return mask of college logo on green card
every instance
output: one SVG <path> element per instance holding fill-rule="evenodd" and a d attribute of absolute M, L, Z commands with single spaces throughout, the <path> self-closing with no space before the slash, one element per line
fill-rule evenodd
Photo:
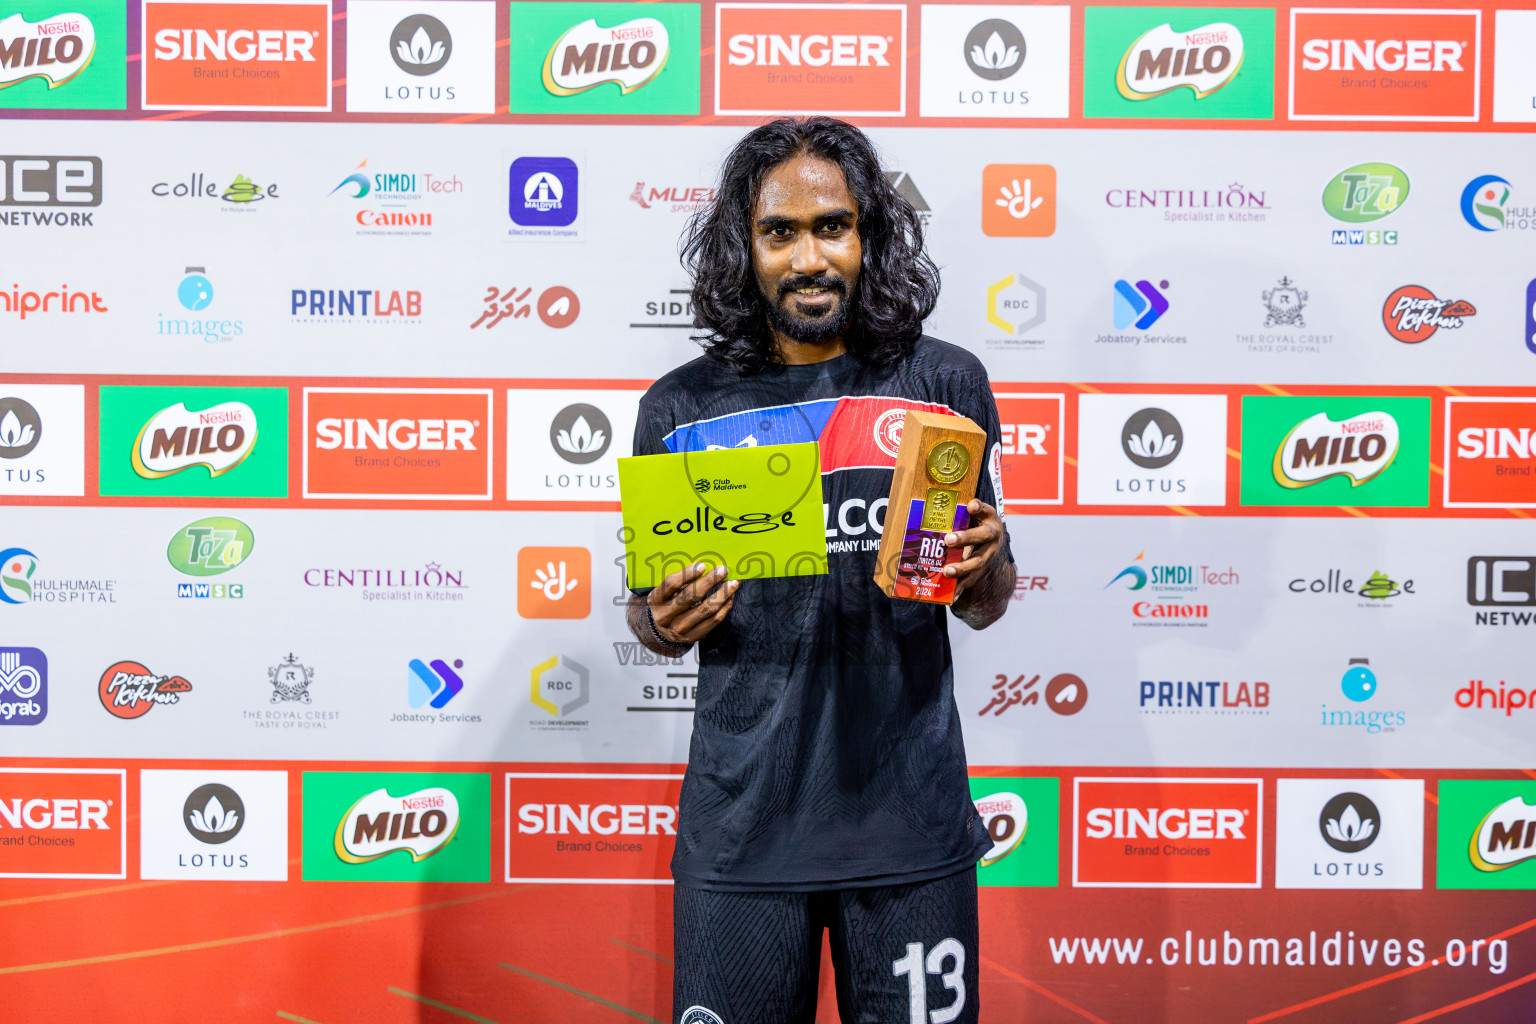
<path fill-rule="evenodd" d="M 1536 782 L 1518 781 L 1447 780 L 1439 783 L 1436 886 L 1442 889 L 1536 889 Z"/>
<path fill-rule="evenodd" d="M 993 845 L 978 864 L 978 885 L 1003 887 L 1054 886 L 1058 885 L 1059 781 L 1055 778 L 988 778 L 970 779 L 971 796 L 993 840 Z"/>
<path fill-rule="evenodd" d="M 486 774 L 381 772 L 305 772 L 303 778 L 303 879 L 310 880 L 489 882 L 490 834 L 490 777 Z"/>
<path fill-rule="evenodd" d="M 1242 401 L 1241 505 L 1254 506 L 1358 506 L 1425 507 L 1428 503 L 1430 404 L 1429 398 L 1245 396 Z"/>
<path fill-rule="evenodd" d="M 65 109 L 120 110 L 126 109 L 126 4 L 109 0 L 46 0 L 42 2 L 0 3 L 0 109 Z"/>
<path fill-rule="evenodd" d="M 1273 119 L 1274 9 L 1260 8 L 1124 7 L 1090 7 L 1085 10 L 1084 117 Z"/>
<path fill-rule="evenodd" d="M 101 494 L 145 496 L 282 497 L 287 496 L 288 456 L 288 394 L 286 388 L 101 386 L 100 391 L 99 469 Z"/>
<path fill-rule="evenodd" d="M 516 113 L 698 114 L 700 107 L 700 5 L 673 3 L 615 3 L 511 2 L 510 81 L 509 111 Z"/>

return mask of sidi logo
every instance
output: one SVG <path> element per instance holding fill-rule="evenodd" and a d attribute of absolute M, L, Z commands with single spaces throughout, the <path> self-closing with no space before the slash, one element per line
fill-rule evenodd
<path fill-rule="evenodd" d="M 865 4 L 854 6 L 835 4 L 762 5 L 722 2 L 716 6 L 716 53 L 724 57 L 716 63 L 715 98 L 716 114 L 812 113 L 902 116 L 905 112 L 905 5 Z"/>
<path fill-rule="evenodd" d="M 1291 9 L 1290 117 L 1295 120 L 1393 121 L 1477 121 L 1479 114 L 1481 11 L 1382 9 Z"/>
<path fill-rule="evenodd" d="M 145 109 L 266 110 L 329 111 L 331 91 L 330 0 L 288 0 L 264 3 L 241 0 L 144 0 L 143 105 Z"/>
<path fill-rule="evenodd" d="M 1257 779 L 1079 778 L 1075 780 L 1073 884 L 1084 887 L 1259 888 L 1262 876 L 1263 782 Z"/>
<path fill-rule="evenodd" d="M 487 500 L 490 496 L 493 442 L 491 391 L 477 389 L 304 388 L 305 447 L 304 462 L 304 498 Z"/>

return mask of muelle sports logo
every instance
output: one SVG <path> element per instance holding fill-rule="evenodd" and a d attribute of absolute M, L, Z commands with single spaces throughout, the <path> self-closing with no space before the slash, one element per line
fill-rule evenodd
<path fill-rule="evenodd" d="M 556 96 L 571 96 L 610 82 L 618 85 L 621 95 L 635 91 L 655 79 L 666 65 L 671 48 L 666 25 L 656 18 L 641 17 L 610 27 L 601 27 L 596 20 L 590 18 L 570 28 L 555 41 L 543 63 L 542 76 L 544 87 Z"/>
<path fill-rule="evenodd" d="M 74 79 L 89 65 L 96 51 L 96 29 L 90 18 L 82 14 L 62 13 L 30 23 L 22 14 L 14 14 L 0 21 L 0 89 L 5 89 L 34 78 L 42 80 L 52 90 Z"/>
<path fill-rule="evenodd" d="M 1242 68 L 1244 47 L 1242 34 L 1233 24 L 1216 22 L 1178 33 L 1167 23 L 1155 27 L 1135 40 L 1122 57 L 1116 72 L 1116 88 L 1124 98 L 1137 101 L 1149 99 L 1180 88 L 1190 89 L 1196 99 L 1204 98 L 1231 82 Z"/>
<path fill-rule="evenodd" d="M 395 852 L 407 852 L 413 862 L 419 862 L 442 851 L 458 832 L 460 809 L 456 794 L 443 787 L 431 787 L 397 797 L 382 787 L 365 795 L 348 808 L 336 830 L 334 848 L 337 857 L 349 864 L 367 863 Z"/>
<path fill-rule="evenodd" d="M 120 661 L 108 667 L 101 675 L 98 688 L 98 694 L 103 707 L 116 718 L 123 719 L 138 719 L 158 705 L 177 705 L 183 694 L 193 691 L 192 683 L 179 676 L 157 675 L 141 663 L 134 661 Z"/>
<path fill-rule="evenodd" d="M 1414 344 L 1427 340 L 1441 328 L 1452 330 L 1461 328 L 1477 311 L 1473 304 L 1463 299 L 1441 299 L 1428 289 L 1418 285 L 1405 285 L 1394 290 L 1387 298 L 1383 306 L 1382 315 L 1383 324 L 1390 335 L 1401 343 Z"/>
<path fill-rule="evenodd" d="M 240 465 L 253 452 L 257 439 L 257 422 L 254 410 L 243 401 L 229 401 L 199 410 L 189 410 L 183 402 L 158 411 L 145 423 L 134 443 L 131 456 L 133 468 L 138 475 L 147 479 L 158 479 L 198 466 L 205 467 L 211 477 L 218 477 Z"/>
<path fill-rule="evenodd" d="M 1372 411 L 1334 422 L 1326 413 L 1314 414 L 1298 424 L 1287 433 L 1274 455 L 1272 469 L 1275 482 L 1286 488 L 1306 487 L 1337 476 L 1348 477 L 1351 487 L 1358 487 L 1385 471 L 1396 457 L 1399 446 L 1399 428 L 1395 419 L 1387 413 Z"/>

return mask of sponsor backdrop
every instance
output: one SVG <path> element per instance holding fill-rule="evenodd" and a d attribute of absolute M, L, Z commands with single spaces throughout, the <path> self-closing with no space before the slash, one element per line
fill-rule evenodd
<path fill-rule="evenodd" d="M 698 664 L 653 656 L 627 635 L 617 460 L 631 450 L 639 394 L 694 353 L 687 281 L 673 258 L 687 216 L 708 206 L 720 157 L 746 127 L 775 112 L 839 112 L 871 130 L 897 188 L 920 210 L 945 286 L 929 330 L 979 356 L 995 384 L 1004 441 L 995 456 L 1021 576 L 1007 617 L 983 633 L 952 629 L 974 798 L 995 842 L 982 864 L 981 1018 L 997 1022 L 1524 1022 L 1536 1015 L 1536 668 L 1536 377 L 1535 13 L 1512 4 L 1302 6 L 516 2 L 497 0 L 0 0 L 0 337 L 0 929 L 0 1001 L 25 1019 L 438 1022 L 670 1020 L 671 854 Z M 823 469 L 894 461 L 900 399 L 818 405 Z M 879 545 L 886 494 L 870 492 L 820 512 L 831 561 Z M 768 443 L 774 423 L 718 424 L 720 445 Z M 817 1020 L 837 1019 L 827 976 Z"/>

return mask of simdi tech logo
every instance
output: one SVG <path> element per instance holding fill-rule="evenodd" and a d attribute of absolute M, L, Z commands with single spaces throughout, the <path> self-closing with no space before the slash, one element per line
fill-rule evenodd
<path fill-rule="evenodd" d="M 103 385 L 100 389 L 99 474 L 102 495 L 245 497 L 285 497 L 287 493 L 287 423 L 288 393 L 286 388 L 201 387 L 151 387 Z"/>
<path fill-rule="evenodd" d="M 1242 447 L 1240 499 L 1243 506 L 1341 506 L 1428 507 L 1430 399 L 1380 396 L 1246 396 L 1242 398 Z"/>
<path fill-rule="evenodd" d="M 1079 778 L 1074 779 L 1073 846 L 1073 885 L 1080 887 L 1158 888 L 1259 888 L 1262 884 L 1263 828 L 1263 782 L 1259 779 L 1229 778 Z"/>
<path fill-rule="evenodd" d="M 815 114 L 874 116 L 905 115 L 906 81 L 906 5 L 881 4 L 832 4 L 798 3 L 776 4 L 720 3 L 716 5 L 715 60 L 715 113 L 752 115 Z"/>
<path fill-rule="evenodd" d="M 510 75 L 509 108 L 512 113 L 699 114 L 701 9 L 696 3 L 633 3 L 511 2 L 512 37 L 508 49 Z"/>
<path fill-rule="evenodd" d="M 1289 117 L 1293 120 L 1390 121 L 1477 121 L 1480 109 L 1481 10 L 1291 8 Z"/>
<path fill-rule="evenodd" d="M 1083 96 L 1084 117 L 1273 119 L 1274 9 L 1265 8 L 1126 7 L 1086 7 Z"/>
<path fill-rule="evenodd" d="M 352 772 L 304 772 L 303 781 L 302 877 L 307 880 L 488 882 L 490 849 L 490 776 L 483 774 L 456 773 Z"/>
<path fill-rule="evenodd" d="M 1528 780 L 1441 780 L 1438 784 L 1438 825 L 1436 871 L 1436 887 L 1442 889 L 1536 889 L 1536 784 Z"/>
<path fill-rule="evenodd" d="M 247 2 L 243 0 L 143 0 L 142 105 L 144 109 L 323 111 L 331 110 L 331 0 L 284 0 L 280 2 Z"/>
<path fill-rule="evenodd" d="M 1056 778 L 977 777 L 970 780 L 971 797 L 994 844 L 979 861 L 977 883 L 981 887 L 1058 886 L 1060 781 Z"/>
<path fill-rule="evenodd" d="M 1536 399 L 1451 397 L 1446 400 L 1444 503 L 1447 507 L 1536 507 Z"/>
<path fill-rule="evenodd" d="M 0 767 L 0 878 L 75 878 L 126 879 L 126 769 L 61 769 Z"/>
<path fill-rule="evenodd" d="M 495 75 L 498 52 L 495 42 L 496 4 L 425 0 L 403 5 L 393 0 L 349 0 L 346 15 L 347 55 L 347 110 L 359 112 L 426 112 L 491 113 L 495 110 Z"/>
<path fill-rule="evenodd" d="M 0 109 L 65 109 L 126 110 L 127 5 L 116 0 L 29 0 L 5 5 L 12 13 L 0 20 Z"/>

